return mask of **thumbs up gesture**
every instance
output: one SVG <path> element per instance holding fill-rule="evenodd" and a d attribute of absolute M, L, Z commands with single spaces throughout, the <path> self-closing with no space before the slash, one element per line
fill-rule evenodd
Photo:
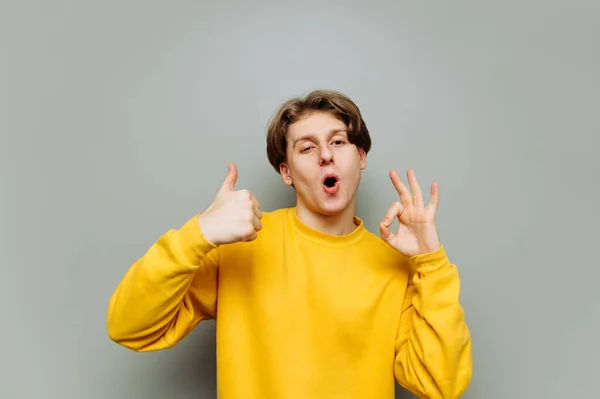
<path fill-rule="evenodd" d="M 257 232 L 262 230 L 260 204 L 249 190 L 234 190 L 238 174 L 235 164 L 231 163 L 226 177 L 221 188 L 210 206 L 197 219 L 205 239 L 216 246 L 236 242 L 253 240 L 257 238 Z"/>

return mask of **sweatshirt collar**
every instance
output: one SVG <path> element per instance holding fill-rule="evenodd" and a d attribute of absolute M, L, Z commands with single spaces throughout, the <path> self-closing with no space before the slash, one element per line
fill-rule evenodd
<path fill-rule="evenodd" d="M 319 231 L 307 225 L 300 220 L 297 215 L 297 207 L 288 208 L 288 213 L 287 218 L 295 233 L 296 233 L 307 239 L 324 246 L 348 246 L 354 244 L 363 237 L 366 231 L 363 221 L 359 217 L 355 216 L 353 218 L 356 228 L 350 233 L 342 235 L 335 235 Z"/>

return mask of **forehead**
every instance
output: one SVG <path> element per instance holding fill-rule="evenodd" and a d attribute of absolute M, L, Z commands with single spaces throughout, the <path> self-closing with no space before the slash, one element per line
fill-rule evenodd
<path fill-rule="evenodd" d="M 314 112 L 290 125 L 288 131 L 288 141 L 291 142 L 298 138 L 306 136 L 315 136 L 319 137 L 323 136 L 327 136 L 334 130 L 346 130 L 347 126 L 341 121 L 331 114 L 326 112 Z"/>

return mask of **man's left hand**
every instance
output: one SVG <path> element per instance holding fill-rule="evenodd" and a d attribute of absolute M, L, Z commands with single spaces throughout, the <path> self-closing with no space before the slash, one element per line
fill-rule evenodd
<path fill-rule="evenodd" d="M 390 177 L 393 184 L 400 197 L 400 201 L 394 202 L 387 211 L 384 219 L 380 224 L 380 237 L 392 247 L 408 256 L 413 256 L 433 252 L 441 247 L 435 223 L 435 215 L 439 200 L 439 191 L 437 183 L 431 184 L 431 194 L 429 202 L 426 206 L 414 171 L 410 169 L 407 173 L 408 182 L 413 193 L 404 185 L 401 179 L 393 169 L 390 173 Z M 397 233 L 392 233 L 390 227 L 396 217 L 400 223 Z"/>

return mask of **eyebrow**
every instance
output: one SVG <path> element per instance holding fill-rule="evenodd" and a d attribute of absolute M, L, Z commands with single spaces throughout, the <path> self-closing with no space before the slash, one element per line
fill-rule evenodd
<path fill-rule="evenodd" d="M 300 142 L 306 140 L 312 140 L 314 136 L 309 134 L 310 135 L 305 135 L 294 140 L 293 147 L 294 147 Z M 331 136 L 335 134 L 342 133 L 342 132 L 346 133 L 349 131 L 345 128 L 337 128 L 339 129 L 334 129 L 330 130 L 329 135 L 330 136 Z"/>

